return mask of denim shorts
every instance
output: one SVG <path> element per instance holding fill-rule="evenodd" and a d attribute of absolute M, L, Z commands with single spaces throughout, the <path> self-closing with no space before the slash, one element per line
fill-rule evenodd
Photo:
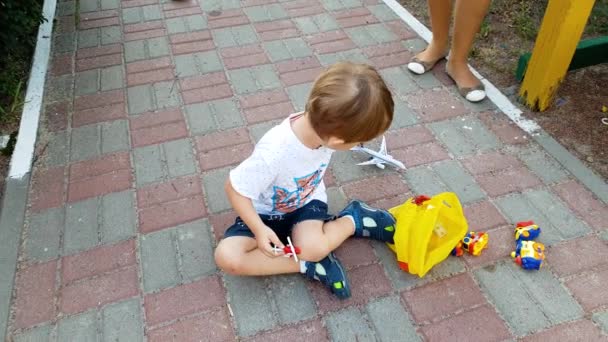
<path fill-rule="evenodd" d="M 265 225 L 271 228 L 277 235 L 280 240 L 285 244 L 287 243 L 286 237 L 291 235 L 294 226 L 303 221 L 310 220 L 327 221 L 333 218 L 328 213 L 328 205 L 320 200 L 313 200 L 304 206 L 289 213 L 281 215 L 259 215 Z M 241 236 L 255 238 L 254 234 L 241 219 L 240 217 L 237 217 L 234 224 L 228 228 L 224 234 L 224 238 L 235 236 Z"/>

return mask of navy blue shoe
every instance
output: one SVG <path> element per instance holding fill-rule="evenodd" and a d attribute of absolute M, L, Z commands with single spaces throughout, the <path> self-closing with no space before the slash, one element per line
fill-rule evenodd
<path fill-rule="evenodd" d="M 306 262 L 306 277 L 310 279 L 318 280 L 325 285 L 340 299 L 348 299 L 351 295 L 350 286 L 343 267 L 339 261 L 332 252 L 325 258 L 318 262 Z"/>
<path fill-rule="evenodd" d="M 396 220 L 388 211 L 381 209 L 375 209 L 358 200 L 354 200 L 344 209 L 338 214 L 338 217 L 349 216 L 353 217 L 355 224 L 355 236 L 372 238 L 380 241 L 392 243 L 394 242 L 393 238 L 395 231 Z"/>

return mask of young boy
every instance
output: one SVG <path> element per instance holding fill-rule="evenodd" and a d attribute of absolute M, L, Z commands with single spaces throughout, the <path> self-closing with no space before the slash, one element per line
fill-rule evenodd
<path fill-rule="evenodd" d="M 392 123 L 394 105 L 390 91 L 376 70 L 366 65 L 343 62 L 331 66 L 315 80 L 303 113 L 294 114 L 267 132 L 257 144 L 251 156 L 230 172 L 225 188 L 230 202 L 239 216 L 234 224 L 228 228 L 215 253 L 216 264 L 229 274 L 254 276 L 301 272 L 311 279 L 319 280 L 340 298 L 350 298 L 350 287 L 342 265 L 332 252 L 351 236 L 372 238 L 392 242 L 395 220 L 387 211 L 371 208 L 359 201 L 353 201 L 334 218 L 329 215 L 323 177 L 334 150 L 346 150 L 382 135 Z M 301 251 L 299 264 L 272 249 L 273 245 L 282 249 L 288 236 Z"/>

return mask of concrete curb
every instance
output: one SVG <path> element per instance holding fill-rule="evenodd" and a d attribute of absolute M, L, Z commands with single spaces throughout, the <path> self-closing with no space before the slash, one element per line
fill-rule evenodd
<path fill-rule="evenodd" d="M 43 15 L 47 20 L 40 25 L 38 30 L 36 48 L 34 54 L 17 140 L 10 164 L 9 174 L 6 180 L 4 196 L 0 210 L 0 336 L 3 341 L 6 337 L 10 311 L 10 307 L 15 277 L 21 234 L 24 222 L 33 156 L 43 98 L 46 75 L 49 61 L 51 47 L 53 24 L 56 7 L 56 0 L 45 0 L 43 6 Z"/>
<path fill-rule="evenodd" d="M 11 160 L 8 178 L 22 178 L 31 171 L 33 155 L 44 91 L 45 80 L 48 67 L 52 38 L 53 20 L 55 16 L 56 0 L 45 0 L 43 7 L 43 15 L 47 20 L 40 25 L 38 32 L 37 41 L 25 98 L 25 103 L 23 108 L 17 140 Z"/>
<path fill-rule="evenodd" d="M 12 294 L 22 228 L 24 223 L 24 216 L 26 208 L 29 183 L 29 174 L 19 179 L 7 179 L 2 208 L 3 215 L 0 215 L 0 324 L 0 337 L 4 340 L 8 323 L 10 310 L 10 305 Z"/>
<path fill-rule="evenodd" d="M 474 68 L 470 67 L 475 76 L 479 78 L 486 88 L 487 97 L 512 121 L 519 127 L 526 132 L 567 170 L 599 198 L 603 202 L 608 204 L 608 183 L 573 155 L 538 125 L 535 121 L 523 117 L 523 112 L 515 105 L 496 87 L 487 79 L 478 72 Z M 431 31 L 395 0 L 382 0 L 389 7 L 424 40 L 428 43 L 432 37 Z"/>

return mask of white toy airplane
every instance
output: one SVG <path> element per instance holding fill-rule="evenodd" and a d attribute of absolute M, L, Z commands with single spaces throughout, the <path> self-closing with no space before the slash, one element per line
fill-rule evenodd
<path fill-rule="evenodd" d="M 395 159 L 387 153 L 386 141 L 384 136 L 383 136 L 380 148 L 378 152 L 372 150 L 364 147 L 362 145 L 351 148 L 352 151 L 360 151 L 368 154 L 372 156 L 369 160 L 356 165 L 375 165 L 381 169 L 386 169 L 384 164 L 388 164 L 394 167 L 402 169 L 406 169 L 403 163 Z"/>

